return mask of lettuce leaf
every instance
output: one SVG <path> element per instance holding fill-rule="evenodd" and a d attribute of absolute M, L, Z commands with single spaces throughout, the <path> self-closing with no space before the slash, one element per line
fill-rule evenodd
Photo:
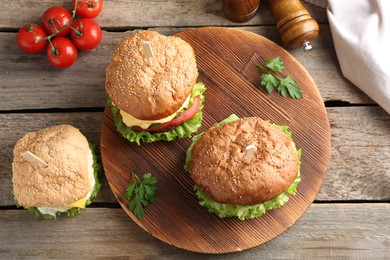
<path fill-rule="evenodd" d="M 94 144 L 90 143 L 89 142 L 89 147 L 91 150 L 93 157 L 93 167 L 94 171 L 95 185 L 92 193 L 90 197 L 86 202 L 86 206 L 91 204 L 92 202 L 92 198 L 96 197 L 101 187 L 100 176 L 102 172 L 102 167 L 100 162 L 100 158 L 97 155 L 95 151 L 96 148 Z M 39 211 L 37 207 L 30 207 L 28 208 L 24 208 L 26 209 L 30 212 L 36 216 L 42 216 L 46 219 L 55 219 L 57 215 L 58 216 L 65 214 L 68 216 L 73 216 L 78 214 L 84 210 L 83 208 L 78 208 L 74 207 L 67 210 L 68 211 L 61 212 L 57 212 L 55 216 L 48 214 L 43 214 Z M 16 200 L 15 201 L 17 207 L 21 207 Z"/>
<path fill-rule="evenodd" d="M 198 111 L 194 117 L 184 122 L 175 128 L 169 131 L 163 132 L 154 133 L 146 131 L 140 131 L 131 129 L 127 125 L 123 123 L 119 114 L 119 109 L 115 106 L 106 94 L 107 104 L 110 108 L 113 114 L 114 120 L 116 126 L 118 131 L 127 139 L 131 142 L 134 142 L 141 146 L 141 142 L 148 143 L 160 140 L 169 141 L 176 140 L 174 139 L 189 137 L 200 128 L 202 120 L 202 111 L 204 100 L 204 96 L 203 94 L 206 89 L 205 85 L 202 83 L 196 83 L 192 92 L 191 92 L 189 105 L 191 104 L 194 97 L 199 96 L 201 101 L 200 107 Z"/>
<path fill-rule="evenodd" d="M 287 190 L 278 196 L 261 204 L 247 205 L 234 205 L 219 203 L 214 201 L 196 185 L 194 185 L 195 194 L 196 194 L 199 200 L 199 204 L 207 208 L 209 212 L 216 214 L 221 218 L 228 217 L 236 217 L 241 220 L 256 218 L 263 215 L 269 210 L 278 208 L 286 203 L 289 199 L 289 195 L 295 195 L 297 191 L 297 187 L 301 180 L 300 174 L 301 154 L 301 148 L 297 152 L 299 162 L 299 166 L 297 176 L 291 185 L 287 189 Z M 186 159 L 184 168 L 188 172 L 190 172 L 190 163 L 193 147 L 198 139 L 201 137 L 202 133 L 193 137 L 192 142 L 186 153 Z M 295 143 L 293 142 L 292 135 L 287 126 L 282 126 L 274 124 L 273 125 L 283 131 L 289 138 L 295 148 Z M 224 124 L 238 120 L 239 118 L 234 114 L 217 124 L 220 126 L 224 125 Z"/>
<path fill-rule="evenodd" d="M 101 185 L 100 177 L 103 171 L 103 169 L 101 165 L 100 157 L 96 155 L 96 145 L 89 143 L 89 146 L 92 152 L 93 158 L 93 166 L 94 172 L 95 184 L 94 188 L 90 197 L 86 202 L 86 206 L 91 204 L 92 202 L 92 198 L 95 198 L 100 190 L 102 183 Z"/>

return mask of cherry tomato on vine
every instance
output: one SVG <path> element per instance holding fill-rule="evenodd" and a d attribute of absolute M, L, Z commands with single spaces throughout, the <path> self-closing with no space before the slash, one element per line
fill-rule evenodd
<path fill-rule="evenodd" d="M 31 54 L 35 54 L 41 52 L 45 47 L 47 43 L 47 39 L 44 39 L 47 35 L 45 31 L 41 26 L 34 24 L 27 24 L 25 25 L 19 29 L 17 36 L 17 43 L 19 48 L 25 52 Z"/>
<path fill-rule="evenodd" d="M 73 29 L 71 32 L 71 38 L 76 47 L 81 50 L 91 50 L 97 47 L 100 43 L 102 39 L 102 32 L 99 24 L 92 19 L 88 18 L 81 18 L 72 24 Z"/>
<path fill-rule="evenodd" d="M 77 50 L 71 40 L 65 37 L 58 37 L 53 39 L 46 49 L 46 53 L 50 63 L 55 67 L 60 68 L 66 68 L 72 65 L 75 61 L 77 57 Z"/>
<path fill-rule="evenodd" d="M 102 10 L 103 6 L 103 4 L 102 0 L 74 0 L 72 2 L 72 10 L 73 8 L 73 11 L 77 1 L 77 3 L 76 14 L 81 17 L 88 18 L 94 18 L 100 14 Z"/>
<path fill-rule="evenodd" d="M 69 26 L 65 26 L 71 21 L 72 17 L 68 10 L 62 7 L 58 6 L 54 6 L 49 8 L 44 12 L 44 13 L 41 19 L 42 23 L 42 27 L 46 30 L 47 33 L 51 35 L 57 33 L 55 37 L 65 36 L 69 34 L 70 30 Z"/>

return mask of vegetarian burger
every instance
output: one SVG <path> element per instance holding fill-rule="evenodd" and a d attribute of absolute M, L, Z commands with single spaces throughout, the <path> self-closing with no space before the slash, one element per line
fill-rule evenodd
<path fill-rule="evenodd" d="M 196 83 L 198 74 L 195 56 L 193 49 L 188 43 L 177 37 L 172 36 L 168 37 L 153 31 L 141 31 L 126 37 L 118 44 L 106 69 L 106 84 L 107 102 L 113 113 L 115 123 L 119 132 L 130 141 L 139 144 L 143 142 L 153 142 L 159 140 L 171 141 L 177 138 L 188 137 L 200 127 L 202 119 L 202 111 L 205 87 L 202 83 Z"/>
<path fill-rule="evenodd" d="M 201 205 L 207 207 L 209 211 L 216 214 L 220 217 L 228 217 L 235 216 L 242 220 L 260 216 L 270 209 L 277 208 L 286 203 L 289 198 L 288 194 L 295 194 L 297 186 L 300 181 L 300 152 L 296 148 L 287 127 L 273 124 L 256 117 L 242 118 L 232 115 L 220 123 L 202 134 L 195 136 L 192 143 L 187 152 L 186 168 L 195 184 L 195 190 Z"/>
<path fill-rule="evenodd" d="M 13 171 L 13 189 L 14 195 L 17 205 L 22 206 L 37 215 L 42 215 L 46 218 L 54 218 L 58 215 L 65 214 L 72 216 L 82 211 L 85 207 L 91 203 L 91 199 L 97 195 L 101 185 L 98 177 L 100 173 L 100 166 L 96 161 L 96 157 L 92 147 L 78 129 L 69 125 L 58 125 L 28 133 L 17 142 L 14 148 Z"/>

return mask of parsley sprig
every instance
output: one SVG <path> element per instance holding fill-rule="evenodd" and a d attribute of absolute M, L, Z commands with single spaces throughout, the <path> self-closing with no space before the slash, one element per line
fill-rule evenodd
<path fill-rule="evenodd" d="M 275 58 L 269 59 L 263 62 L 263 64 L 257 64 L 256 66 L 263 70 L 264 74 L 262 74 L 260 84 L 265 87 L 268 93 L 270 93 L 275 89 L 280 92 L 283 97 L 285 97 L 288 95 L 295 99 L 299 99 L 302 98 L 302 93 L 300 88 L 296 84 L 296 80 L 291 77 L 290 75 L 286 76 L 283 75 L 282 72 L 285 67 L 285 64 L 282 60 L 280 56 Z"/>
<path fill-rule="evenodd" d="M 138 219 L 142 219 L 144 212 L 144 208 L 150 203 L 154 203 L 157 189 L 157 179 L 150 173 L 145 173 L 140 179 L 136 173 L 132 172 L 133 183 L 129 184 L 125 193 L 123 196 L 130 201 L 129 205 L 129 209 L 133 212 Z"/>

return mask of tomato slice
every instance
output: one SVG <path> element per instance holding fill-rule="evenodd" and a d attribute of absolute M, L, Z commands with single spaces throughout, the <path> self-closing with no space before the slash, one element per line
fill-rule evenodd
<path fill-rule="evenodd" d="M 167 131 L 176 127 L 182 123 L 194 117 L 198 111 L 200 106 L 201 101 L 199 96 L 197 96 L 193 98 L 192 106 L 188 109 L 183 112 L 180 116 L 168 122 L 162 124 L 156 127 L 144 129 L 138 126 L 132 126 L 131 128 L 134 130 L 143 130 L 151 132 L 160 132 Z"/>

